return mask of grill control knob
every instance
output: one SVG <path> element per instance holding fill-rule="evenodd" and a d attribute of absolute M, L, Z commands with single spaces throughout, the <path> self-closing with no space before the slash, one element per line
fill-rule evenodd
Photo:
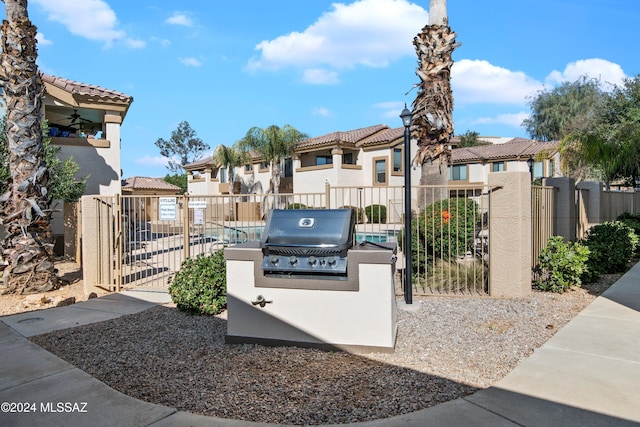
<path fill-rule="evenodd" d="M 276 256 L 271 256 L 270 259 L 270 263 L 275 266 L 279 264 L 279 258 Z"/>
<path fill-rule="evenodd" d="M 337 261 L 335 257 L 332 256 L 327 259 L 327 264 L 332 267 L 335 266 Z"/>
<path fill-rule="evenodd" d="M 308 259 L 308 263 L 310 266 L 314 266 L 317 262 L 317 260 L 314 256 L 310 256 Z"/>
<path fill-rule="evenodd" d="M 296 256 L 291 256 L 289 261 L 292 266 L 297 264 L 298 262 L 298 260 Z"/>

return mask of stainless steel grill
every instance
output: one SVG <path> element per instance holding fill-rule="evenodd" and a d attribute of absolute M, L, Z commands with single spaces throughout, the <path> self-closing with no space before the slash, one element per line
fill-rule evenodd
<path fill-rule="evenodd" d="M 353 244 L 353 235 L 355 224 L 355 212 L 351 209 L 295 209 L 293 210 L 272 210 L 267 221 L 261 242 L 261 246 L 263 254 L 262 269 L 266 276 L 299 277 L 305 276 L 317 278 L 346 279 L 347 271 L 347 253 Z"/>

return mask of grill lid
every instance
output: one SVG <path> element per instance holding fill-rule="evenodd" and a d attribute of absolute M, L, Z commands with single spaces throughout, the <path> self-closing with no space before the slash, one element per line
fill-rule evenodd
<path fill-rule="evenodd" d="M 311 249 L 315 254 L 330 253 L 340 253 L 344 256 L 353 243 L 353 235 L 355 223 L 355 212 L 351 209 L 295 209 L 287 210 L 273 209 L 267 221 L 261 242 L 261 246 L 265 255 L 278 252 L 299 250 L 308 253 Z"/>

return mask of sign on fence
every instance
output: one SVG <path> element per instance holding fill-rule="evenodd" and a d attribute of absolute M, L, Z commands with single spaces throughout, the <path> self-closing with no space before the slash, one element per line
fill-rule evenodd
<path fill-rule="evenodd" d="M 177 216 L 176 199 L 175 197 L 159 197 L 159 220 L 176 220 Z"/>

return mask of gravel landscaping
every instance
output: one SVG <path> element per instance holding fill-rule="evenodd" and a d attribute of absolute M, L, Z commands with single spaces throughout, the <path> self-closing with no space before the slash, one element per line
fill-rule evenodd
<path fill-rule="evenodd" d="M 621 275 L 608 275 L 596 285 L 573 289 L 564 294 L 533 292 L 530 297 L 515 299 L 494 299 L 483 297 L 414 297 L 415 311 L 399 310 L 397 346 L 393 354 L 351 354 L 290 347 L 267 347 L 255 345 L 225 345 L 226 313 L 212 317 L 187 315 L 172 307 L 159 306 L 134 315 L 33 337 L 32 341 L 129 396 L 198 414 L 251 421 L 286 424 L 311 425 L 352 422 L 378 419 L 415 411 L 467 395 L 496 383 L 578 313 Z"/>

